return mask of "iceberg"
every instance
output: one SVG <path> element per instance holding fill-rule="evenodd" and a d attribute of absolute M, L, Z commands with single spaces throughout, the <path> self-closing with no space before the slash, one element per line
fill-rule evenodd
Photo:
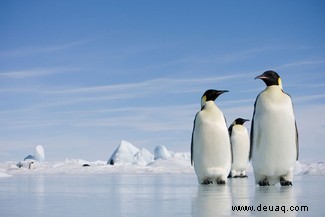
<path fill-rule="evenodd" d="M 107 163 L 108 164 L 112 165 L 119 164 L 133 164 L 134 160 L 134 156 L 139 152 L 139 149 L 133 145 L 131 143 L 124 140 L 122 140 L 120 144 L 116 150 L 113 153 L 109 159 Z"/>
<path fill-rule="evenodd" d="M 154 162 L 154 156 L 147 150 L 148 149 L 142 148 L 139 152 L 134 155 L 134 163 L 138 165 L 142 165 L 145 166 L 153 162 Z"/>
<path fill-rule="evenodd" d="M 23 159 L 25 160 L 23 161 L 30 160 L 35 160 L 39 162 L 43 162 L 45 158 L 44 150 L 43 146 L 39 145 L 38 144 L 35 148 L 35 153 L 34 157 L 33 155 L 29 155 Z"/>
<path fill-rule="evenodd" d="M 166 147 L 162 145 L 157 145 L 154 151 L 155 158 L 154 156 L 155 161 L 156 160 L 158 159 L 162 159 L 166 160 L 172 157 L 172 156 L 171 152 L 168 151 Z"/>

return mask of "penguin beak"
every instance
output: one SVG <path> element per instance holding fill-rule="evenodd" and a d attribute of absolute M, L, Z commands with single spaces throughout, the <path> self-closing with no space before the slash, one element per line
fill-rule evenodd
<path fill-rule="evenodd" d="M 219 95 L 220 95 L 226 92 L 230 92 L 227 90 L 220 90 L 218 91 Z"/>
<path fill-rule="evenodd" d="M 248 119 L 243 119 L 244 122 L 251 121 Z"/>
<path fill-rule="evenodd" d="M 257 76 L 256 75 L 255 79 L 263 79 L 261 80 L 265 79 L 268 79 L 268 77 L 261 75 Z"/>

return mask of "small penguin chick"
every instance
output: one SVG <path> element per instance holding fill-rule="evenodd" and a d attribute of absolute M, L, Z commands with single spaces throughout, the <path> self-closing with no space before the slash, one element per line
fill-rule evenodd
<path fill-rule="evenodd" d="M 246 127 L 242 125 L 247 121 L 249 121 L 248 119 L 238 118 L 230 125 L 228 129 L 231 143 L 232 157 L 232 162 L 231 171 L 228 177 L 231 178 L 247 178 L 246 171 L 249 155 L 249 150 L 250 146 L 249 141 L 249 135 Z"/>

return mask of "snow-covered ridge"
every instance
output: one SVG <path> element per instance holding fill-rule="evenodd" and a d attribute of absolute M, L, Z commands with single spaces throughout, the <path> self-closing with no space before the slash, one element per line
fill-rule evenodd
<path fill-rule="evenodd" d="M 29 168 L 30 164 L 30 158 L 22 162 L 23 166 L 19 168 L 16 162 L 6 162 L 0 163 L 0 177 L 9 177 L 13 175 L 24 174 L 118 174 L 137 174 L 141 173 L 146 174 L 165 173 L 194 174 L 194 171 L 190 161 L 190 152 L 179 153 L 170 151 L 164 146 L 160 145 L 156 147 L 153 154 L 143 148 L 138 148 L 126 141 L 122 140 L 120 144 L 109 158 L 108 160 L 88 161 L 80 159 L 67 159 L 63 161 L 55 162 L 43 162 L 33 161 L 33 168 Z M 323 162 L 301 164 L 297 162 L 295 173 L 297 175 L 306 175 L 325 176 L 325 163 Z M 253 176 L 251 164 L 249 166 L 248 171 L 248 176 Z"/>
<path fill-rule="evenodd" d="M 16 162 L 8 162 L 0 163 L 0 177 L 9 177 L 13 175 L 24 174 L 137 174 L 141 173 L 146 174 L 169 173 L 178 174 L 194 174 L 194 170 L 190 163 L 190 152 L 186 153 L 176 153 L 170 158 L 166 160 L 162 159 L 158 159 L 147 165 L 131 164 L 125 164 L 111 165 L 107 164 L 107 161 L 88 161 L 80 159 L 67 159 L 63 161 L 55 162 L 50 162 L 36 163 L 35 168 L 32 170 L 24 167 L 19 169 L 16 165 Z M 321 162 L 316 163 L 300 164 L 300 170 L 298 170 L 296 175 L 301 176 L 301 175 L 324 176 L 325 174 L 325 163 Z M 248 176 L 252 177 L 253 175 L 251 166 L 248 167 Z"/>

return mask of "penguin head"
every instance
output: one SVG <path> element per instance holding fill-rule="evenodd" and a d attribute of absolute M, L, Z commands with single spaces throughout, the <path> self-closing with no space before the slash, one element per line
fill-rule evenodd
<path fill-rule="evenodd" d="M 249 119 L 238 118 L 232 123 L 235 125 L 242 125 L 247 121 L 249 121 Z"/>
<path fill-rule="evenodd" d="M 215 101 L 216 98 L 220 95 L 226 92 L 230 92 L 227 90 L 218 90 L 210 89 L 206 91 L 205 92 L 203 95 L 201 99 L 201 108 L 202 110 L 204 106 L 207 101 Z"/>
<path fill-rule="evenodd" d="M 266 71 L 262 74 L 258 76 L 255 77 L 255 79 L 262 79 L 268 87 L 269 86 L 276 85 L 281 87 L 282 90 L 282 84 L 280 76 L 274 71 L 270 70 L 269 70 L 267 71 Z"/>

